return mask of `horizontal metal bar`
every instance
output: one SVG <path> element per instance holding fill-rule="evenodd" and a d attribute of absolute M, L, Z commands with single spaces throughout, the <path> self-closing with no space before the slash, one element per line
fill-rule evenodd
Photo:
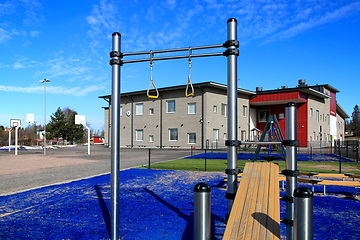
<path fill-rule="evenodd" d="M 207 49 L 214 48 L 218 48 L 223 47 L 223 44 L 217 44 L 219 45 L 215 45 L 199 46 L 195 47 L 179 48 L 172 49 L 158 50 L 149 51 L 139 52 L 123 53 L 123 56 L 129 56 L 142 55 L 149 54 L 152 52 L 153 54 L 162 53 L 176 52 L 183 51 L 196 50 Z"/>
<path fill-rule="evenodd" d="M 283 143 L 281 142 L 249 142 L 241 141 L 241 145 L 280 145 Z"/>
<path fill-rule="evenodd" d="M 151 58 L 141 59 L 129 60 L 125 60 L 122 62 L 123 64 L 130 63 L 142 62 L 153 61 L 165 60 L 176 59 L 189 58 L 189 55 L 179 55 L 181 56 L 176 56 L 160 57 L 149 59 Z M 223 53 L 208 53 L 204 54 L 198 54 L 190 55 L 190 58 L 204 57 L 217 56 L 223 56 Z"/>

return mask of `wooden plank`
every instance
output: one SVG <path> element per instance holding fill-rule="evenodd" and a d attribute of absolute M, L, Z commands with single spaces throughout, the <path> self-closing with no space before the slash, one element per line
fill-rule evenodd
<path fill-rule="evenodd" d="M 261 214 L 263 211 L 263 205 L 266 205 L 267 199 L 266 192 L 268 189 L 267 173 L 269 173 L 270 169 L 268 168 L 267 163 L 263 164 L 262 162 L 259 166 L 260 166 L 260 170 L 259 183 L 257 187 L 257 196 L 256 202 L 255 209 L 251 214 L 251 218 L 249 218 L 253 221 L 252 228 L 252 234 L 251 232 L 252 239 L 257 239 L 259 235 L 260 231 L 261 228 L 265 228 L 260 224 L 265 222 L 262 221 L 263 214 L 262 216 Z"/>
<path fill-rule="evenodd" d="M 271 164 L 266 164 L 266 170 L 264 176 L 264 182 L 266 182 L 266 184 L 262 198 L 265 200 L 262 205 L 262 208 L 259 215 L 261 217 L 259 218 L 261 225 L 261 227 L 258 234 L 258 238 L 259 240 L 266 239 L 267 227 L 267 214 L 269 210 L 269 205 L 268 203 L 270 191 L 269 186 L 270 186 L 269 181 L 271 177 L 271 172 L 270 174 L 271 168 Z"/>
<path fill-rule="evenodd" d="M 251 175 L 251 171 L 249 170 L 250 166 L 251 165 L 245 165 L 244 170 L 243 179 L 240 183 L 234 202 L 228 221 L 223 238 L 224 239 L 233 239 L 236 237 L 238 230 L 240 219 L 242 215 L 244 204 L 247 193 L 248 187 L 248 183 L 249 175 Z M 238 190 L 241 189 L 240 191 Z"/>
<path fill-rule="evenodd" d="M 271 173 L 274 175 L 272 179 L 273 187 L 272 185 L 271 193 L 273 193 L 274 207 L 274 212 L 272 216 L 275 222 L 272 224 L 276 225 L 272 227 L 274 227 L 274 234 L 273 239 L 278 240 L 280 239 L 280 197 L 278 181 L 276 179 L 280 178 L 279 177 L 279 166 L 275 164 L 273 164 Z"/>
<path fill-rule="evenodd" d="M 240 223 L 239 231 L 238 236 L 236 239 L 245 239 L 246 234 L 249 229 L 252 231 L 252 224 L 249 224 L 249 219 L 252 211 L 254 211 L 255 205 L 256 204 L 257 192 L 255 191 L 254 190 L 259 183 L 260 165 L 258 164 L 252 163 L 248 163 L 246 164 L 251 164 L 252 168 L 252 174 L 250 180 L 251 183 L 249 187 L 248 194 L 247 198 L 245 203 L 244 210 Z"/>
<path fill-rule="evenodd" d="M 277 164 L 263 162 L 261 163 L 247 163 L 245 166 L 244 173 L 238 189 L 234 203 L 224 235 L 223 239 L 266 239 L 265 234 L 269 239 L 280 239 L 280 220 L 279 187 L 279 168 Z M 272 236 L 275 234 L 274 238 Z"/>

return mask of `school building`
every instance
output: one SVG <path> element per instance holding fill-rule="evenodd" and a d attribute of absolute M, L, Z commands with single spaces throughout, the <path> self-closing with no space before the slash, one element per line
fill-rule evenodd
<path fill-rule="evenodd" d="M 121 93 L 120 116 L 120 147 L 173 148 L 187 148 L 193 146 L 204 148 L 223 147 L 227 138 L 227 85 L 212 82 L 194 84 L 194 97 L 185 97 L 186 85 L 159 88 L 159 98 L 148 98 L 145 90 L 125 93 Z M 349 117 L 336 101 L 336 95 L 340 91 L 327 84 L 311 86 L 305 83 L 305 80 L 301 79 L 296 87 L 290 88 L 286 86 L 271 90 L 264 90 L 260 87 L 256 87 L 256 92 L 238 88 L 238 139 L 242 141 L 256 141 L 264 128 L 269 115 L 275 115 L 278 121 L 283 134 L 285 137 L 285 104 L 294 101 L 297 105 L 297 136 L 301 147 L 306 147 L 309 141 L 320 141 L 327 143 L 336 139 L 344 139 L 345 133 L 345 119 Z M 99 96 L 109 104 L 104 108 L 105 118 L 105 131 L 104 142 L 107 146 L 111 141 L 111 111 L 111 95 Z"/>

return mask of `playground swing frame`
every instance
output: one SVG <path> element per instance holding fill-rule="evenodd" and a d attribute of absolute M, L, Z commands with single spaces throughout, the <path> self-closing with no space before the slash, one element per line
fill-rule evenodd
<path fill-rule="evenodd" d="M 243 143 L 237 140 L 237 113 L 238 109 L 237 102 L 238 91 L 237 86 L 237 58 L 239 55 L 239 43 L 237 39 L 237 20 L 231 17 L 227 22 L 227 41 L 223 44 L 195 47 L 151 51 L 143 52 L 121 53 L 121 34 L 117 32 L 112 33 L 112 52 L 110 52 L 110 64 L 112 68 L 111 119 L 111 193 L 110 235 L 110 239 L 119 239 L 119 195 L 120 173 L 120 104 L 121 68 L 122 64 L 141 62 L 188 58 L 219 56 L 226 56 L 227 60 L 227 104 L 228 108 L 227 123 L 227 129 L 228 139 L 226 144 L 227 148 L 227 167 L 225 171 L 227 175 L 227 191 L 225 195 L 227 199 L 227 215 L 229 216 L 232 208 L 237 190 L 237 175 L 240 171 L 237 166 L 237 147 Z M 297 186 L 297 177 L 300 173 L 297 169 L 297 149 L 298 143 L 296 129 L 296 104 L 291 102 L 285 106 L 286 124 L 286 139 L 282 142 L 268 142 L 259 144 L 280 144 L 286 147 L 286 170 L 282 171 L 286 178 L 287 185 L 286 194 L 283 200 L 286 201 L 286 218 L 282 220 L 286 225 L 286 239 L 293 239 L 294 202 L 293 201 L 294 197 L 293 193 Z M 220 53 L 192 54 L 190 50 L 196 50 L 214 48 L 219 48 L 222 47 L 226 48 L 226 52 Z M 171 56 L 163 57 L 153 57 L 153 54 L 174 52 L 189 51 L 188 55 Z M 150 58 L 130 60 L 121 60 L 124 57 L 144 54 L 151 54 Z"/>
<path fill-rule="evenodd" d="M 120 165 L 120 102 L 121 68 L 124 64 L 142 62 L 166 60 L 175 59 L 220 56 L 226 56 L 227 60 L 227 86 L 228 122 L 227 127 L 228 139 L 237 140 L 237 59 L 239 55 L 239 43 L 237 39 L 237 20 L 231 17 L 227 22 L 227 41 L 223 44 L 183 48 L 126 53 L 121 53 L 121 34 L 117 32 L 112 33 L 112 52 L 110 52 L 110 64 L 112 67 L 111 120 L 111 206 L 110 229 L 110 239 L 119 239 L 119 187 L 120 179 L 119 175 Z M 227 172 L 234 172 L 239 171 L 237 167 L 237 150 L 236 146 L 228 146 Z M 228 194 L 234 197 L 237 190 L 237 174 L 232 173 L 228 175 Z M 226 48 L 225 52 L 213 53 L 205 53 L 193 54 L 192 51 L 212 48 Z M 189 54 L 185 55 L 172 56 L 154 57 L 155 54 L 177 52 L 183 51 L 189 51 Z M 136 55 L 151 55 L 150 58 L 137 59 L 133 60 L 122 60 L 123 57 L 132 56 Z M 227 212 L 230 213 L 234 200 L 235 199 L 231 198 L 227 200 Z"/>

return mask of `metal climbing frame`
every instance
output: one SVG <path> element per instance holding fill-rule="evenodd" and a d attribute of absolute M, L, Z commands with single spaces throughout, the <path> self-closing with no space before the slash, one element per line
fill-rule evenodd
<path fill-rule="evenodd" d="M 239 54 L 238 48 L 239 44 L 237 40 L 237 20 L 231 17 L 227 22 L 227 41 L 223 44 L 184 48 L 127 53 L 121 53 L 121 34 L 116 32 L 112 34 L 112 48 L 110 64 L 112 67 L 112 74 L 111 119 L 111 196 L 110 239 L 119 239 L 119 188 L 120 176 L 119 174 L 120 166 L 120 83 L 121 68 L 122 64 L 141 62 L 165 60 L 186 58 L 191 59 L 191 58 L 217 56 L 227 56 L 227 83 L 228 87 L 227 91 L 228 115 L 228 138 L 235 142 L 237 138 L 237 58 Z M 239 171 L 237 167 L 237 150 L 235 145 L 230 145 L 228 149 L 227 167 L 226 171 L 228 174 L 228 196 L 235 196 L 237 188 L 237 172 Z M 215 53 L 192 54 L 192 51 L 214 48 L 221 48 L 226 47 L 225 52 Z M 153 57 L 153 55 L 161 53 L 179 52 L 188 50 L 189 54 L 176 56 Z M 121 60 L 124 56 L 149 55 L 149 58 L 130 60 Z M 228 200 L 228 214 L 230 213 L 234 198 L 229 197 Z"/>

